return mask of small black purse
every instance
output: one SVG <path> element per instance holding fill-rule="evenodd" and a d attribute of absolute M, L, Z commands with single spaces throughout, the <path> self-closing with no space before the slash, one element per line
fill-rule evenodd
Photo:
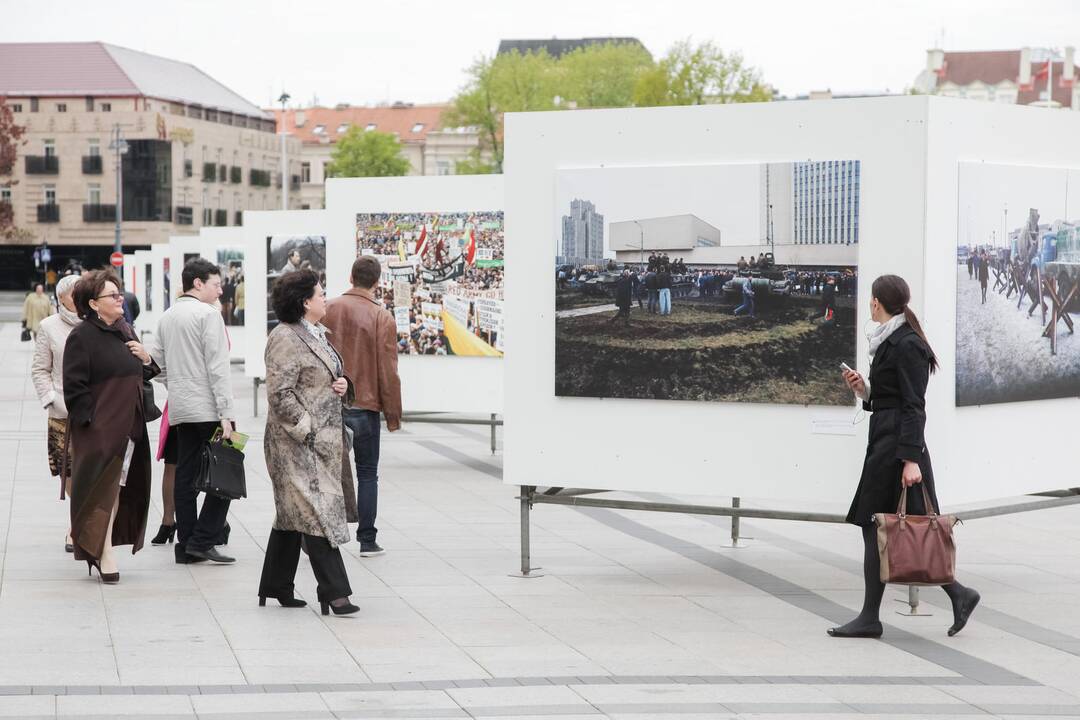
<path fill-rule="evenodd" d="M 233 500 L 247 497 L 243 452 L 220 441 L 206 443 L 202 450 L 199 470 L 194 482 L 195 490 L 224 499 Z"/>
<path fill-rule="evenodd" d="M 163 416 L 161 410 L 156 406 L 155 399 L 154 389 L 150 380 L 143 380 L 143 402 L 144 422 L 152 422 Z"/>

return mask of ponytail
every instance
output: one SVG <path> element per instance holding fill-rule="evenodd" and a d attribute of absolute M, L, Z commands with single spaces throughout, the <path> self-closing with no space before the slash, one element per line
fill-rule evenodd
<path fill-rule="evenodd" d="M 924 343 L 930 355 L 929 360 L 930 372 L 934 373 L 939 367 L 939 362 L 927 339 L 926 335 L 916 314 L 910 309 L 909 304 L 911 297 L 909 286 L 904 279 L 896 275 L 884 275 L 877 278 L 872 285 L 872 296 L 878 300 L 888 314 L 893 316 L 903 313 L 907 323 L 916 333 Z"/>
<path fill-rule="evenodd" d="M 938 369 L 939 363 L 935 353 L 929 343 L 926 335 L 916 314 L 906 304 L 903 309 L 903 313 L 907 322 L 921 339 L 925 345 L 930 355 L 929 359 L 930 373 L 933 374 Z"/>

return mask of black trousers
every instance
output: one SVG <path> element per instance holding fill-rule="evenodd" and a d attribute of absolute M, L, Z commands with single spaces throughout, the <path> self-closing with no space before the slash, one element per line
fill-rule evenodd
<path fill-rule="evenodd" d="M 294 591 L 294 583 L 301 547 L 307 553 L 318 584 L 317 593 L 319 602 L 329 602 L 352 594 L 343 560 L 339 549 L 331 546 L 325 538 L 298 532 L 272 529 L 267 544 L 259 591 L 261 597 L 291 596 Z"/>
<path fill-rule="evenodd" d="M 198 492 L 195 488 L 194 483 L 199 466 L 202 449 L 220 423 L 216 422 L 201 422 L 197 423 L 184 423 L 174 426 L 170 432 L 177 432 L 177 466 L 175 476 L 174 495 L 178 546 L 183 549 L 207 551 L 220 542 L 231 500 L 209 495 L 204 497 L 201 513 L 198 509 Z"/>

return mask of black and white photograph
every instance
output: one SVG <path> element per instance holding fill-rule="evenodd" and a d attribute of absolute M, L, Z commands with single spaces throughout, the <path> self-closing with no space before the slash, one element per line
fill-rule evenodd
<path fill-rule="evenodd" d="M 308 269 L 315 271 L 320 277 L 320 283 L 325 289 L 326 283 L 326 237 L 322 235 L 276 235 L 267 237 L 267 284 L 267 298 L 266 302 L 267 314 L 267 332 L 269 333 L 279 323 L 273 311 L 272 295 L 275 281 L 283 275 L 297 270 Z"/>
<path fill-rule="evenodd" d="M 1080 302 L 1080 170 L 1029 166 L 962 163 L 959 170 L 956 276 L 956 406 L 971 406 L 1080 396 L 1080 338 L 1075 334 Z"/>
<path fill-rule="evenodd" d="M 855 366 L 858 267 L 860 162 L 851 159 L 759 164 L 568 169 L 558 174 L 555 234 L 556 396 L 747 402 L 813 405 L 851 405 L 853 397 L 840 378 L 841 363 Z"/>

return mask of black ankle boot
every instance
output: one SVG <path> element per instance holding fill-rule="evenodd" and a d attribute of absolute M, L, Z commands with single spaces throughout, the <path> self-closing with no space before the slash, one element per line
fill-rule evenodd
<path fill-rule="evenodd" d="M 354 614 L 359 611 L 359 607 L 347 602 L 342 605 L 334 605 L 328 602 L 320 601 L 321 612 L 324 616 L 329 615 L 332 609 L 333 614 L 337 616 Z"/>
<path fill-rule="evenodd" d="M 293 594 L 289 593 L 276 596 L 264 595 L 259 595 L 259 607 L 265 606 L 267 597 L 272 597 L 277 600 L 282 607 L 291 608 L 297 608 L 306 607 L 306 601 L 295 598 Z"/>
<path fill-rule="evenodd" d="M 965 588 L 963 595 L 960 600 L 958 607 L 954 604 L 954 623 L 950 628 L 947 633 L 950 638 L 958 633 L 965 627 L 972 613 L 981 600 L 981 596 L 976 590 L 969 588 Z"/>
<path fill-rule="evenodd" d="M 167 543 L 172 543 L 174 540 L 176 529 L 175 524 L 171 525 L 161 524 L 157 533 L 151 541 L 153 545 L 163 545 Z"/>

